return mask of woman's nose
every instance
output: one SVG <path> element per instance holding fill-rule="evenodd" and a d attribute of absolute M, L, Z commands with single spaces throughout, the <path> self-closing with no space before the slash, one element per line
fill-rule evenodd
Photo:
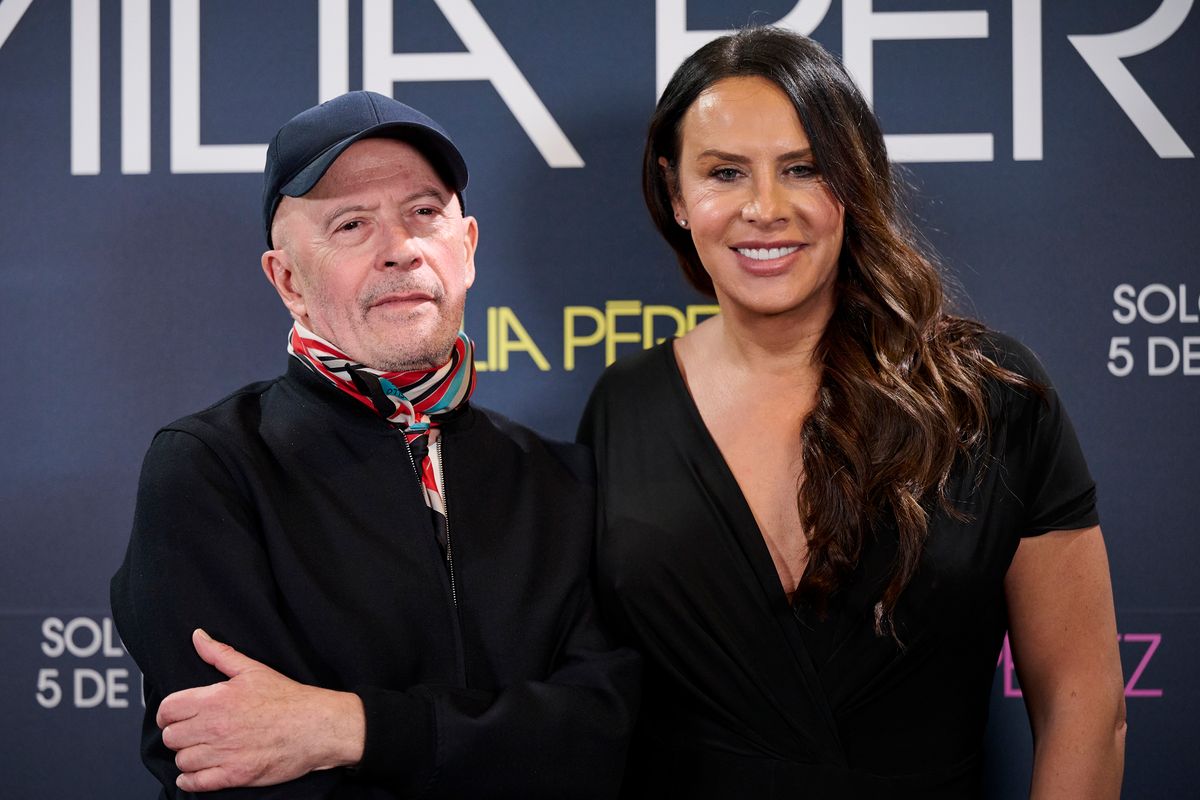
<path fill-rule="evenodd" d="M 782 219 L 786 216 L 787 200 L 783 189 L 775 180 L 765 180 L 756 181 L 752 188 L 752 194 L 745 204 L 742 209 L 742 216 L 745 221 L 756 224 L 770 224 Z"/>

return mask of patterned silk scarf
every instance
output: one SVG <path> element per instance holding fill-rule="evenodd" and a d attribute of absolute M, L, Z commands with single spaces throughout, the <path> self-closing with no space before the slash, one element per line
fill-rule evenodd
<path fill-rule="evenodd" d="M 476 376 L 473 358 L 473 345 L 464 333 L 460 332 L 447 362 L 434 370 L 397 372 L 375 370 L 355 361 L 332 344 L 295 322 L 289 337 L 288 351 L 307 367 L 328 380 L 337 388 L 369 407 L 404 432 L 412 453 L 426 503 L 432 514 L 436 536 L 444 554 L 448 556 L 448 530 L 444 489 L 440 482 L 441 448 L 437 446 L 439 421 L 465 405 L 474 388 Z"/>

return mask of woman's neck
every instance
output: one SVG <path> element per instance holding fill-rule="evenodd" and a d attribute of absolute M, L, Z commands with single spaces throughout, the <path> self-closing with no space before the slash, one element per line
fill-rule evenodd
<path fill-rule="evenodd" d="M 820 315 L 809 314 L 802 317 L 795 314 L 766 315 L 747 313 L 735 307 L 707 321 L 703 326 L 711 326 L 711 330 L 704 331 L 706 342 L 700 342 L 705 356 L 717 359 L 727 368 L 757 376 L 759 380 L 776 378 L 784 382 L 812 386 L 821 369 L 814 356 L 832 314 L 832 305 Z"/>

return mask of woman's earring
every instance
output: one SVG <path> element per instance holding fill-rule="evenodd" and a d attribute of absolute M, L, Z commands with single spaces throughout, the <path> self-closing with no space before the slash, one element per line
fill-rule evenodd
<path fill-rule="evenodd" d="M 683 218 L 678 218 L 678 224 L 682 227 L 686 229 L 688 226 L 688 221 Z"/>

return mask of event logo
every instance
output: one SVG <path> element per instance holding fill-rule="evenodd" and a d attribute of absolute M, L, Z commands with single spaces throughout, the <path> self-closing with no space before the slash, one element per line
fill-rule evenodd
<path fill-rule="evenodd" d="M 56 666 L 38 668 L 35 696 L 39 705 L 46 709 L 56 708 L 62 704 L 81 709 L 97 708 L 122 709 L 129 707 L 130 667 L 111 667 L 79 666 L 80 661 L 91 664 L 93 659 L 129 659 L 110 618 L 97 619 L 81 615 L 67 620 L 53 616 L 43 619 L 41 627 L 43 640 L 41 646 L 43 655 L 55 661 Z"/>
<path fill-rule="evenodd" d="M 466 51 L 435 53 L 393 53 L 393 0 L 362 0 L 362 88 L 391 96 L 396 81 L 489 81 L 550 167 L 583 167 L 581 158 L 471 0 L 436 0 L 438 7 L 464 45 Z M 202 144 L 200 138 L 201 54 L 201 0 L 173 0 L 170 5 L 170 161 L 172 173 L 258 173 L 263 169 L 267 144 Z M 100 173 L 101 75 L 100 0 L 73 0 L 71 7 L 71 174 L 90 175 Z M 151 0 L 121 0 L 121 170 L 125 175 L 150 173 Z M 318 99 L 324 101 L 349 90 L 349 0 L 318 0 Z M 3 0 L 0 4 L 0 48 L 30 6 L 33 0 Z"/>
<path fill-rule="evenodd" d="M 1146 337 L 1135 346 L 1134 336 L 1111 336 L 1107 365 L 1109 372 L 1116 377 L 1127 377 L 1141 362 L 1148 376 L 1161 377 L 1176 374 L 1187 376 L 1200 376 L 1200 335 L 1170 336 L 1158 334 Z M 1113 290 L 1113 318 L 1119 325 L 1128 326 L 1140 321 L 1155 326 L 1178 324 L 1200 324 L 1200 296 L 1190 294 L 1187 284 L 1178 284 L 1177 288 L 1160 283 L 1151 283 L 1139 288 L 1123 282 Z"/>
<path fill-rule="evenodd" d="M 664 305 L 645 304 L 637 300 L 608 300 L 603 308 L 578 305 L 564 307 L 561 346 L 563 370 L 575 370 L 579 350 L 602 347 L 605 367 L 616 360 L 618 345 L 627 344 L 631 350 L 649 348 L 673 336 L 682 336 L 704 319 L 719 312 L 717 305 L 689 305 L 683 308 Z M 476 348 L 476 368 L 480 371 L 502 372 L 510 370 L 512 354 L 523 354 L 541 371 L 552 370 L 543 348 L 537 344 L 511 307 L 497 306 L 487 308 L 485 346 Z"/>
<path fill-rule="evenodd" d="M 1070 35 L 1067 39 L 1160 158 L 1192 158 L 1193 153 L 1121 60 L 1158 48 L 1180 28 L 1190 11 L 1194 0 L 1165 0 L 1148 19 L 1127 30 L 1101 35 Z M 874 11 L 874 0 L 842 0 L 842 60 L 869 102 L 874 98 L 874 44 L 878 41 L 953 39 L 985 39 L 989 37 L 989 13 L 983 10 L 945 11 Z M 1011 0 L 1013 160 L 1042 160 L 1043 154 L 1042 0 Z M 892 160 L 902 162 L 957 162 L 994 160 L 992 133 L 956 133 L 952 134 L 892 134 L 885 136 Z M 687 31 L 686 25 L 687 0 L 657 0 L 656 38 L 657 50 L 656 84 L 660 93 L 679 64 L 699 46 L 731 31 Z M 777 23 L 810 35 L 825 18 L 833 0 L 801 0 Z"/>
<path fill-rule="evenodd" d="M 550 168 L 583 167 L 584 161 L 471 0 L 434 0 L 465 48 L 456 52 L 394 53 L 394 0 L 362 0 L 361 88 L 391 95 L 397 81 L 489 81 Z M 201 142 L 201 0 L 174 0 L 170 5 L 170 161 L 172 173 L 254 173 L 262 170 L 266 144 L 205 144 Z M 1101 35 L 1071 35 L 1066 38 L 1160 158 L 1192 158 L 1194 154 L 1122 60 L 1156 49 L 1179 29 L 1190 12 L 1194 0 L 1164 0 L 1151 16 L 1129 29 Z M 874 97 L 875 43 L 880 41 L 990 38 L 989 11 L 875 11 L 873 0 L 842 0 L 843 61 L 870 102 Z M 101 0 L 72 0 L 70 29 L 71 174 L 97 175 L 101 168 Z M 121 88 L 120 97 L 121 173 L 146 174 L 151 169 L 151 0 L 121 0 Z M 1043 159 L 1042 0 L 1011 0 L 1013 160 Z M 317 98 L 323 101 L 349 90 L 349 0 L 318 0 Z M 887 141 L 893 160 L 904 162 L 965 162 L 994 160 L 993 134 L 989 132 L 888 134 Z M 687 30 L 687 0 L 655 0 L 655 80 L 659 91 L 687 54 L 726 31 Z M 800 0 L 776 23 L 811 34 L 828 14 L 832 0 Z M 0 48 L 5 43 L 34 0 L 1 0 L 0 5 Z"/>
<path fill-rule="evenodd" d="M 1144 675 L 1164 638 L 1161 633 L 1130 633 L 1117 635 L 1123 663 L 1136 663 L 1133 669 L 1123 668 L 1123 673 L 1128 676 L 1124 689 L 1125 698 L 1162 698 L 1164 689 L 1147 687 L 1143 683 Z M 1003 696 L 1007 698 L 1018 698 L 1023 696 L 1016 679 L 1016 670 L 1008 638 L 1006 634 L 998 661 L 997 667 L 1002 670 L 1002 686 Z"/>

